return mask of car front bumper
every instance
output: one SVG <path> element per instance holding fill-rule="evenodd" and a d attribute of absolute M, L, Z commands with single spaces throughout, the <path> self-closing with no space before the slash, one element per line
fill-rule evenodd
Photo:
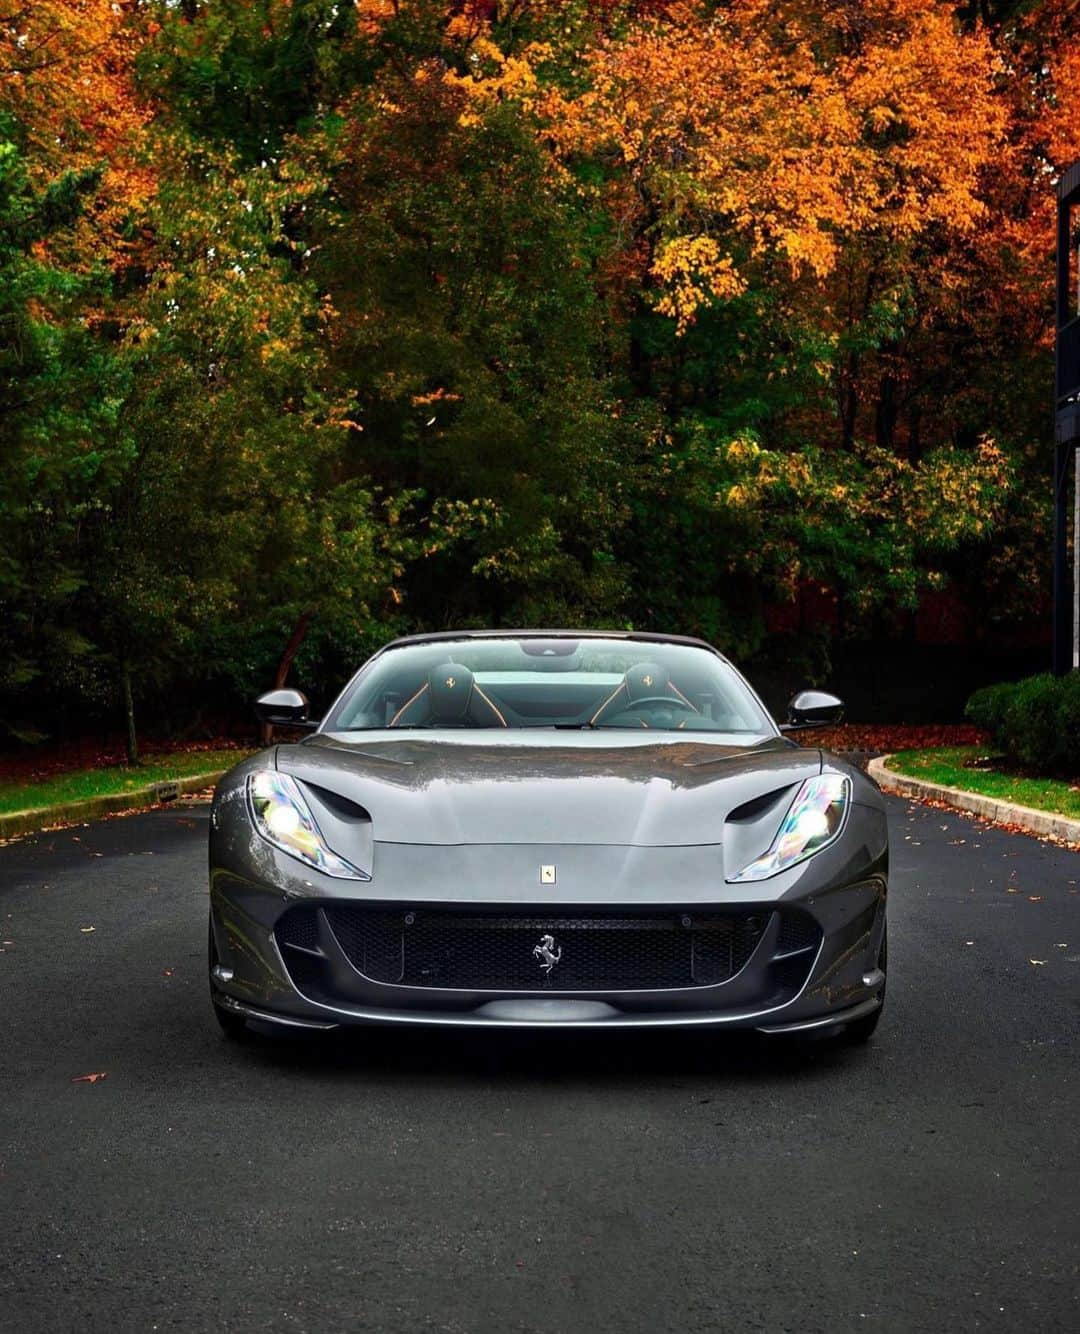
<path fill-rule="evenodd" d="M 294 1028 L 324 1029 L 355 1024 L 508 1028 L 747 1028 L 779 1032 L 809 1031 L 849 1022 L 877 1009 L 885 980 L 877 966 L 885 922 L 886 878 L 883 864 L 849 881 L 840 866 L 832 880 L 805 876 L 786 888 L 778 882 L 739 888 L 738 901 L 729 897 L 735 886 L 723 886 L 723 898 L 686 904 L 687 916 L 720 911 L 767 923 L 745 958 L 718 985 L 566 990 L 550 984 L 509 988 L 393 984 L 367 975 L 329 927 L 336 907 L 379 907 L 379 901 L 358 898 L 365 886 L 336 884 L 333 895 L 313 896 L 310 882 L 291 890 L 217 866 L 211 876 L 211 915 L 217 962 L 210 979 L 216 1001 L 222 1008 L 253 1019 Z M 282 922 L 299 908 L 312 914 L 319 926 L 311 949 L 298 954 L 282 937 Z M 785 955 L 781 938 L 782 923 L 794 916 L 817 926 L 812 944 Z M 672 894 L 633 910 L 677 915 L 681 908 Z M 413 904 L 419 916 L 432 910 L 431 901 L 399 900 L 384 906 L 402 917 Z M 582 910 L 582 904 L 544 904 L 527 910 L 547 914 Z M 434 908 L 477 911 L 477 904 L 442 900 Z M 483 910 L 489 917 L 510 906 L 485 901 Z M 618 906 L 607 902 L 589 910 L 610 915 Z"/>

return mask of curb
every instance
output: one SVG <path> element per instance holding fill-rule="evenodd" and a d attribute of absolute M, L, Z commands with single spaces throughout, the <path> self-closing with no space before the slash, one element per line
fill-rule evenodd
<path fill-rule="evenodd" d="M 1036 836 L 1073 844 L 1080 844 L 1080 819 L 1075 819 L 925 780 L 917 779 L 890 770 L 887 766 L 889 755 L 870 760 L 867 771 L 882 789 L 901 796 L 917 799 L 930 799 L 989 821 L 1021 829 Z"/>
<path fill-rule="evenodd" d="M 147 808 L 174 800 L 180 795 L 197 791 L 217 783 L 227 770 L 217 770 L 173 780 L 162 780 L 143 788 L 45 807 L 34 808 L 0 815 L 0 839 L 16 837 L 60 825 L 80 823 L 110 814 Z"/>

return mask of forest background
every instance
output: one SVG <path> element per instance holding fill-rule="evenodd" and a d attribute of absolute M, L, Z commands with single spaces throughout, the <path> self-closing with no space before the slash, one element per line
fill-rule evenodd
<path fill-rule="evenodd" d="M 851 696 L 856 716 L 928 720 L 957 715 L 974 685 L 1044 666 L 1047 659 L 1055 178 L 1080 152 L 1080 7 L 1072 0 L 731 0 L 727 3 L 375 0 L 0 0 L 0 747 L 117 722 L 130 710 L 148 731 L 179 736 L 245 713 L 252 695 L 288 678 L 325 704 L 365 654 L 395 634 L 446 627 L 552 625 L 655 629 L 701 635 L 731 655 L 777 697 L 792 684 L 828 682 Z"/>

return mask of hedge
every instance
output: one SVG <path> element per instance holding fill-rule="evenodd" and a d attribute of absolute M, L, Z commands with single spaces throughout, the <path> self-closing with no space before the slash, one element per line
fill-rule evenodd
<path fill-rule="evenodd" d="M 1012 683 L 996 684 L 976 691 L 968 700 L 964 713 L 970 721 L 989 732 L 994 742 L 1013 760 L 1034 772 L 1071 777 L 1080 775 L 1080 671 L 1059 677 L 1043 674 Z"/>

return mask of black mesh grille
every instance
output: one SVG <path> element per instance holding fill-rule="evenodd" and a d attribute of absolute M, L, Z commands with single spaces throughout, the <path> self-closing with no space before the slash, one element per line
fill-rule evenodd
<path fill-rule="evenodd" d="M 807 914 L 794 910 L 787 910 L 782 915 L 776 953 L 785 954 L 816 948 L 821 938 L 821 930 L 815 921 Z"/>
<path fill-rule="evenodd" d="M 290 945 L 303 949 L 314 950 L 318 949 L 318 934 L 315 910 L 309 907 L 298 907 L 286 913 L 278 922 L 276 933 L 279 945 Z"/>
<path fill-rule="evenodd" d="M 436 910 L 389 911 L 358 905 L 328 905 L 323 910 L 343 951 L 358 970 L 375 981 L 413 987 L 440 987 L 456 989 L 558 991 L 669 989 L 714 985 L 728 980 L 745 965 L 769 922 L 769 914 L 663 914 L 610 916 L 581 913 L 545 916 L 522 913 L 488 913 Z"/>

